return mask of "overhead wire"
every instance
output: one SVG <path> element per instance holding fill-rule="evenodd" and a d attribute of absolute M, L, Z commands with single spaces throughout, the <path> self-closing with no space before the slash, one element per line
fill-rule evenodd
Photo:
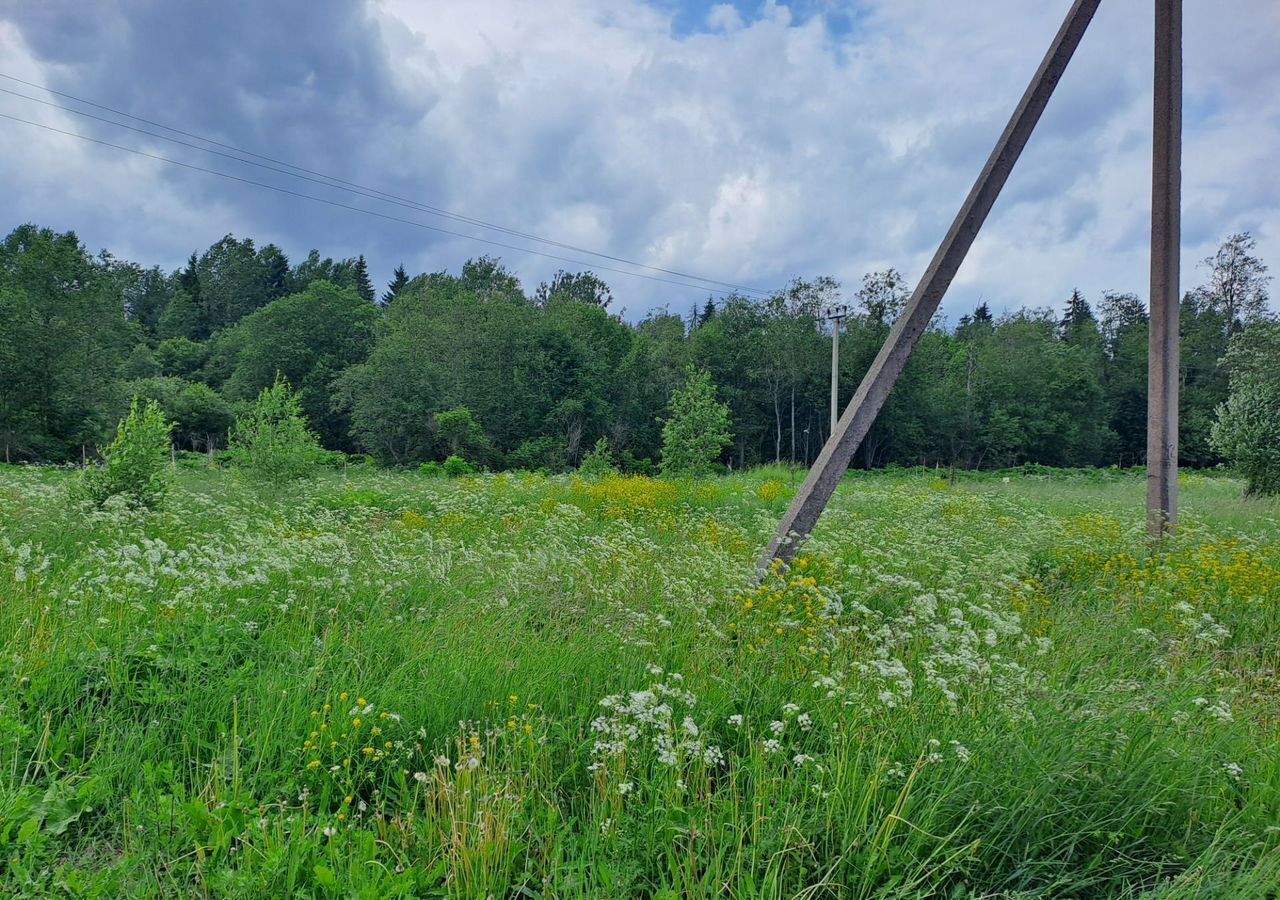
<path fill-rule="evenodd" d="M 0 117 L 74 138 L 119 150 L 150 159 L 295 197 L 374 217 L 493 246 L 598 270 L 696 290 L 712 294 L 727 295 L 736 291 L 709 288 L 705 285 L 695 284 L 597 264 L 584 260 L 562 256 L 464 233 L 332 200 L 181 161 L 70 131 L 9 114 L 0 112 Z"/>
<path fill-rule="evenodd" d="M 737 293 L 760 297 L 771 296 L 769 291 L 643 263 L 504 226 L 338 178 L 161 123 L 0 72 L 2 78 L 167 131 L 232 151 L 228 153 L 184 141 L 2 87 L 0 92 L 86 118 L 245 164 L 312 183 L 481 228 L 642 269 L 723 288 L 712 293 Z M 586 265 L 621 274 L 636 274 L 577 260 L 575 264 Z M 484 241 L 484 239 L 461 234 L 457 236 Z M 524 248 L 509 248 L 525 252 L 538 252 Z M 537 253 L 555 259 L 563 258 L 549 254 Z M 492 241 L 485 241 L 500 246 L 510 246 Z M 459 233 L 438 229 L 454 235 Z"/>

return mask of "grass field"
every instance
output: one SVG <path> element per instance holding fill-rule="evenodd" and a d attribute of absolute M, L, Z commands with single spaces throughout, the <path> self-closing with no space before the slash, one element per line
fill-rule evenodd
<path fill-rule="evenodd" d="M 399 897 L 1278 897 L 1280 867 L 1280 505 L 1241 501 L 1238 481 L 1184 475 L 1184 524 L 1175 543 L 1151 554 L 1142 538 L 1142 477 L 1111 473 L 941 479 L 928 472 L 849 477 L 797 565 L 756 585 L 751 570 L 799 478 L 781 468 L 698 482 L 501 475 L 455 481 L 374 471 L 331 474 L 292 488 L 258 489 L 225 472 L 185 471 L 157 513 L 76 509 L 67 498 L 72 472 L 0 468 L 0 896 Z"/>

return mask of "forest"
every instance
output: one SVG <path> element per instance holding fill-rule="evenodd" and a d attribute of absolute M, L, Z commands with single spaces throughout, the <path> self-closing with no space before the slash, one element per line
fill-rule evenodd
<path fill-rule="evenodd" d="M 222 447 L 237 412 L 282 374 L 299 394 L 306 416 L 325 447 L 392 465 L 418 464 L 456 454 L 486 468 L 570 469 L 603 437 L 623 470 L 644 473 L 656 466 L 667 404 L 690 364 L 709 372 L 731 415 L 732 441 L 721 462 L 734 470 L 771 462 L 808 464 L 828 433 L 831 327 L 824 310 L 841 302 L 853 308 L 839 336 L 841 401 L 846 404 L 910 293 L 911 283 L 895 269 L 869 273 L 855 286 L 826 277 L 798 279 L 766 298 L 714 295 L 679 313 L 682 298 L 632 324 L 617 313 L 613 288 L 591 272 L 560 272 L 530 292 L 497 258 L 470 258 L 456 274 L 444 271 L 409 276 L 402 265 L 384 290 L 375 289 L 364 256 L 334 260 L 314 251 L 296 264 L 277 246 L 226 235 L 172 273 L 87 250 L 76 234 L 23 224 L 0 243 L 0 440 L 4 462 L 66 462 L 92 458 L 134 398 L 155 399 L 173 422 L 177 448 L 211 453 Z M 997 316 L 982 302 L 953 324 L 939 317 L 924 337 L 857 457 L 857 466 L 923 465 L 978 469 L 1033 463 L 1051 466 L 1128 466 L 1143 463 L 1145 445 L 1148 312 L 1139 294 L 1115 289 L 1089 299 L 1075 290 Z M 1233 340 L 1268 318 L 1268 274 L 1249 233 L 1232 234 L 1192 273 L 1182 304 L 1181 465 L 1200 468 L 1221 462 L 1209 438 L 1216 410 L 1228 397 L 1229 374 L 1220 364 Z"/>

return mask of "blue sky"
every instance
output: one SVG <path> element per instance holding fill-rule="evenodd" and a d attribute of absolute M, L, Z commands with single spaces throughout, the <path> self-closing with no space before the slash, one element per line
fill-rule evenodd
<path fill-rule="evenodd" d="M 0 71 L 323 173 L 503 226 L 654 266 L 767 289 L 799 276 L 833 275 L 852 293 L 864 272 L 891 265 L 918 278 L 1067 10 L 1068 0 L 895 0 L 699 3 L 664 0 L 318 0 L 248 4 L 146 0 L 0 0 Z M 530 289 L 559 268 L 597 268 L 630 319 L 662 306 L 683 313 L 707 293 L 600 270 L 627 266 L 560 250 L 586 266 L 533 256 L 526 240 L 295 181 L 0 93 L 4 113 L 360 207 L 527 248 L 510 250 L 277 194 L 0 119 L 0 186 L 7 229 L 25 220 L 78 232 L 90 247 L 171 269 L 227 232 L 278 243 L 296 260 L 313 247 L 334 257 L 365 253 L 379 283 L 402 261 L 411 272 L 453 269 L 482 252 L 500 255 Z M 1151 3 L 1105 2 L 942 309 L 953 321 L 982 300 L 999 310 L 1021 305 L 1060 306 L 1077 286 L 1092 300 L 1107 288 L 1146 294 L 1149 219 Z M 1187 2 L 1183 285 L 1190 288 L 1204 277 L 1196 265 L 1227 233 L 1250 229 L 1264 259 L 1280 267 L 1280 5 L 1271 0 L 1239 0 L 1225 16 L 1219 4 Z M 46 96 L 0 79 L 0 87 Z"/>

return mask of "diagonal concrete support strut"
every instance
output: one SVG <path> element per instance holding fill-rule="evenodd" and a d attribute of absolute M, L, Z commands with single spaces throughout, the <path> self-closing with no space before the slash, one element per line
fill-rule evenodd
<path fill-rule="evenodd" d="M 1101 0 L 1075 0 L 1050 48 L 925 273 L 812 468 L 758 564 L 762 572 L 777 558 L 788 562 L 815 525 L 941 301 L 1033 131 L 1054 90 L 1099 5 Z"/>

